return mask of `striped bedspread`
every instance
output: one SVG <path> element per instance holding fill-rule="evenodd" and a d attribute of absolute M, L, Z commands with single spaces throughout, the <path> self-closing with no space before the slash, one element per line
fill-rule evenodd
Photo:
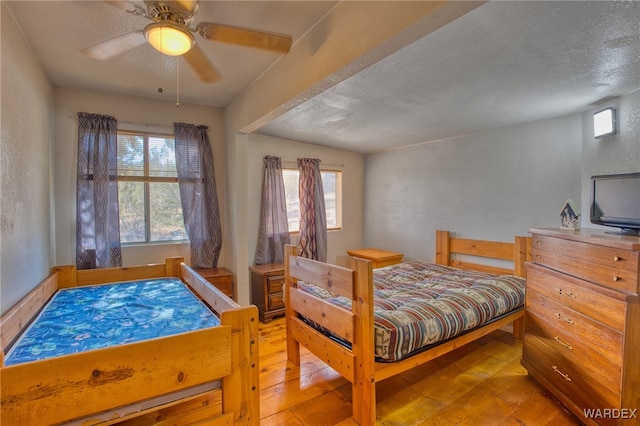
<path fill-rule="evenodd" d="M 513 276 L 498 276 L 472 271 L 465 271 L 450 267 L 417 261 L 394 265 L 374 270 L 374 311 L 375 355 L 382 361 L 397 361 L 423 348 L 456 336 L 490 321 L 523 305 L 525 293 L 525 279 Z M 350 310 L 352 301 L 315 286 L 299 282 L 298 288 Z"/>

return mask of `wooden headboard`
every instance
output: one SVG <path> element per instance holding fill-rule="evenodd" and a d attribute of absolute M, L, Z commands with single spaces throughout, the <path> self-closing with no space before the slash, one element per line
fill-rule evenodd
<path fill-rule="evenodd" d="M 513 243 L 468 239 L 451 237 L 450 232 L 437 230 L 436 235 L 436 257 L 435 262 L 439 264 L 457 267 L 457 268 L 475 270 L 495 274 L 511 274 L 522 277 L 526 276 L 525 264 L 531 257 L 531 237 L 516 236 Z M 513 262 L 513 269 L 472 262 L 452 257 L 457 254 L 503 260 Z"/>

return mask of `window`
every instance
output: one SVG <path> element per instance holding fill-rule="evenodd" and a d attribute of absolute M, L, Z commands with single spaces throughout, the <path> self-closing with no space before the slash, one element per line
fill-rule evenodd
<path fill-rule="evenodd" d="M 321 172 L 325 202 L 327 225 L 327 230 L 334 230 L 341 229 L 342 205 L 341 188 L 342 172 L 338 171 L 331 171 L 323 170 Z M 290 232 L 299 232 L 300 213 L 299 200 L 299 171 L 296 169 L 283 169 L 283 173 L 289 229 Z"/>
<path fill-rule="evenodd" d="M 188 240 L 184 226 L 175 159 L 175 143 L 172 135 L 142 133 L 118 132 L 118 176 L 120 237 L 122 244 Z"/>

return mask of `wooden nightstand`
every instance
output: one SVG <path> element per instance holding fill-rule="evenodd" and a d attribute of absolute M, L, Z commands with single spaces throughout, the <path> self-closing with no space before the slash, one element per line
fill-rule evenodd
<path fill-rule="evenodd" d="M 284 283 L 284 266 L 281 262 L 272 264 L 256 265 L 250 267 L 251 275 L 251 303 L 258 307 L 260 320 L 265 323 L 271 321 L 274 317 L 284 315 L 285 311 L 283 287 Z"/>
<path fill-rule="evenodd" d="M 235 300 L 233 286 L 233 276 L 232 272 L 224 268 L 194 268 L 195 271 L 230 298 Z"/>
<path fill-rule="evenodd" d="M 372 261 L 373 268 L 379 268 L 399 263 L 403 260 L 403 254 L 374 248 L 363 248 L 365 249 L 351 250 L 346 251 L 350 256 L 362 258 Z"/>

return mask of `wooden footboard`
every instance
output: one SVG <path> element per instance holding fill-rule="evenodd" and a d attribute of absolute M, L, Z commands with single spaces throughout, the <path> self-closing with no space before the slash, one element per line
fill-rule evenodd
<path fill-rule="evenodd" d="M 350 269 L 298 257 L 294 246 L 286 246 L 285 251 L 285 295 L 288 360 L 296 366 L 300 365 L 300 343 L 352 383 L 353 418 L 360 425 L 375 425 L 375 383 L 384 379 L 411 369 L 483 336 L 509 323 L 514 323 L 514 334 L 522 332 L 523 309 L 516 311 L 493 322 L 406 359 L 391 363 L 375 363 L 373 311 L 373 269 L 370 261 L 352 257 Z M 530 240 L 526 237 L 516 237 L 516 243 L 501 243 L 450 238 L 448 231 L 437 231 L 437 263 L 496 273 L 523 275 L 525 262 L 530 252 Z M 298 279 L 351 299 L 351 310 L 344 309 L 297 289 Z M 482 266 L 453 258 L 455 253 L 514 261 L 514 270 L 492 266 Z M 351 349 L 337 342 L 304 321 L 303 317 L 325 328 L 346 341 L 352 342 Z"/>
<path fill-rule="evenodd" d="M 27 326 L 58 288 L 110 282 L 170 276 L 179 277 L 220 315 L 221 326 L 155 339 L 10 366 L 0 367 L 1 400 L 0 417 L 8 424 L 55 424 L 83 418 L 83 425 L 124 423 L 145 418 L 149 421 L 176 419 L 181 425 L 202 422 L 214 425 L 230 424 L 259 425 L 258 347 L 257 308 L 239 306 L 183 263 L 181 258 L 171 258 L 166 263 L 140 267 L 103 269 L 98 271 L 76 271 L 74 266 L 54 268 L 54 273 L 0 319 L 2 354 L 23 329 Z M 201 388 L 202 392 L 182 397 L 184 390 Z M 158 397 L 164 398 L 157 405 L 139 409 Z M 220 380 L 220 389 L 214 392 L 207 387 Z M 109 412 L 107 421 L 100 413 Z M 215 402 L 221 400 L 222 408 Z"/>

